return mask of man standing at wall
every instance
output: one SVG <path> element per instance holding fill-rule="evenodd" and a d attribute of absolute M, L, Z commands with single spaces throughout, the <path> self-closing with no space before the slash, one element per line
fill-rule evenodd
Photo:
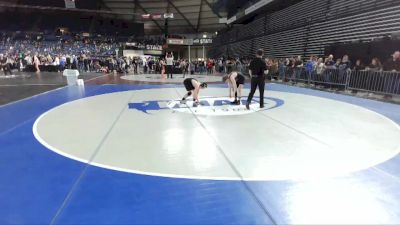
<path fill-rule="evenodd" d="M 264 108 L 264 100 L 265 78 L 265 74 L 268 74 L 267 66 L 264 60 L 263 59 L 263 54 L 264 54 L 262 49 L 259 49 L 256 54 L 256 58 L 251 61 L 250 64 L 249 68 L 249 72 L 251 79 L 251 91 L 248 97 L 246 107 L 249 111 L 250 109 L 250 105 L 258 85 L 260 96 L 260 108 Z"/>

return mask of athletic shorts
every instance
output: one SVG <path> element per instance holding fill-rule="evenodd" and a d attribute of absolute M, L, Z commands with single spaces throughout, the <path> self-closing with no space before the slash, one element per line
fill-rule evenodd
<path fill-rule="evenodd" d="M 238 74 L 236 78 L 236 83 L 238 88 L 240 84 L 241 86 L 241 84 L 244 85 L 245 81 L 245 77 L 242 75 Z"/>
<path fill-rule="evenodd" d="M 193 91 L 195 89 L 192 83 L 193 78 L 189 78 L 184 80 L 184 85 L 187 91 Z"/>

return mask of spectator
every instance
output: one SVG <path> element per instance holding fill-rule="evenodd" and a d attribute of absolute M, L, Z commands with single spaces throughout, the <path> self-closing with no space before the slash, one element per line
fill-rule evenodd
<path fill-rule="evenodd" d="M 365 67 L 360 59 L 358 59 L 355 64 L 353 68 L 351 68 L 355 71 L 360 71 L 365 69 Z"/>
<path fill-rule="evenodd" d="M 273 59 L 270 59 L 269 62 L 269 73 L 271 77 L 272 80 L 278 77 L 278 64 L 277 60 Z"/>
<path fill-rule="evenodd" d="M 383 68 L 385 71 L 400 72 L 400 51 L 396 51 L 389 60 L 386 61 L 383 67 Z"/>
<path fill-rule="evenodd" d="M 54 60 L 52 65 L 58 68 L 59 68 L 60 62 L 60 60 L 58 56 L 56 56 Z"/>
<path fill-rule="evenodd" d="M 240 72 L 244 71 L 243 70 L 243 65 L 239 58 L 237 58 L 235 62 L 236 66 L 236 70 Z"/>
<path fill-rule="evenodd" d="M 235 65 L 232 59 L 228 59 L 226 63 L 226 73 L 229 74 L 233 71 Z"/>
<path fill-rule="evenodd" d="M 348 55 L 344 55 L 342 59 L 337 67 L 339 71 L 339 75 L 338 80 L 339 83 L 345 83 L 346 81 L 347 75 L 350 73 L 351 69 L 351 61 L 349 59 Z"/>
<path fill-rule="evenodd" d="M 325 62 L 326 69 L 334 69 L 335 64 L 336 64 L 334 60 L 333 61 L 334 57 L 333 55 L 329 55 Z"/>
<path fill-rule="evenodd" d="M 278 67 L 279 73 L 279 78 L 277 78 L 281 81 L 284 81 L 285 77 L 285 72 L 286 68 L 285 61 L 289 61 L 288 60 L 287 58 L 284 62 L 284 60 L 279 60 L 278 65 L 279 63 Z"/>
<path fill-rule="evenodd" d="M 307 75 L 308 79 L 309 78 L 313 77 L 313 75 L 316 69 L 317 65 L 316 57 L 312 56 L 311 56 L 308 62 L 306 63 L 305 68 Z"/>
<path fill-rule="evenodd" d="M 340 59 L 337 59 L 334 67 L 335 69 L 339 69 L 338 68 L 342 61 L 343 60 L 339 58 Z"/>
<path fill-rule="evenodd" d="M 365 70 L 375 72 L 382 71 L 382 65 L 379 59 L 375 57 L 371 60 L 371 64 L 365 68 L 367 69 Z"/>
<path fill-rule="evenodd" d="M 33 63 L 35 67 L 36 71 L 36 73 L 40 73 L 40 67 L 39 69 L 40 62 L 39 58 L 37 54 L 35 54 L 33 58 Z"/>
<path fill-rule="evenodd" d="M 388 74 L 384 74 L 388 77 L 386 77 L 384 91 L 388 93 L 388 92 L 396 94 L 400 94 L 400 78 L 398 72 L 400 72 L 400 51 L 396 51 L 392 56 L 392 58 L 386 61 L 383 67 L 384 70 L 394 72 L 395 74 L 392 73 Z M 390 95 L 385 95 L 385 99 L 389 99 L 393 97 Z"/>
<path fill-rule="evenodd" d="M 11 65 L 8 57 L 3 55 L 4 54 L 0 54 L 0 70 L 2 69 L 4 73 L 4 75 L 10 74 L 11 76 L 11 68 L 10 64 Z"/>
<path fill-rule="evenodd" d="M 300 79 L 304 64 L 302 60 L 301 56 L 299 56 L 294 59 L 293 70 L 292 80 L 293 78 L 296 84 L 299 78 Z"/>
<path fill-rule="evenodd" d="M 324 63 L 322 58 L 319 58 L 317 62 L 316 72 L 318 76 L 322 76 L 324 71 L 325 71 L 326 66 L 325 66 L 326 64 Z"/>
<path fill-rule="evenodd" d="M 172 80 L 173 76 L 173 67 L 174 61 L 173 63 L 174 58 L 172 53 L 170 52 L 169 54 L 168 52 L 165 58 L 166 58 L 166 63 L 167 67 L 166 68 L 167 74 L 167 78 L 170 78 L 170 76 Z"/>
<path fill-rule="evenodd" d="M 208 59 L 207 64 L 207 74 L 212 74 L 213 72 L 214 63 L 212 59 Z"/>
<path fill-rule="evenodd" d="M 291 82 L 293 77 L 294 71 L 295 60 L 294 58 L 290 58 L 287 62 L 286 68 L 287 66 L 287 70 L 286 73 L 287 71 L 286 78 L 287 76 L 290 80 Z"/>
<path fill-rule="evenodd" d="M 188 72 L 188 69 L 189 65 L 187 61 L 186 60 L 182 60 L 181 62 L 181 66 L 183 77 L 184 78 L 185 78 Z"/>
<path fill-rule="evenodd" d="M 63 54 L 63 56 L 61 56 L 60 60 L 59 69 L 61 72 L 64 71 L 66 64 L 66 58 Z"/>

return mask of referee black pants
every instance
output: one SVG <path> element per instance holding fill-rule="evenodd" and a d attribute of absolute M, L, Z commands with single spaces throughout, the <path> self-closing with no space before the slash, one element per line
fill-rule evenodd
<path fill-rule="evenodd" d="M 251 90 L 246 103 L 250 105 L 258 85 L 260 96 L 260 107 L 264 107 L 264 97 L 265 83 L 265 79 L 262 75 L 261 77 L 253 77 L 251 80 Z"/>

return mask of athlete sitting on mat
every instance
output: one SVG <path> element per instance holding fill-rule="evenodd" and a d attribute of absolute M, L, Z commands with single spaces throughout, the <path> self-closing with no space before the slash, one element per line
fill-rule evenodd
<path fill-rule="evenodd" d="M 195 79 L 193 78 L 186 78 L 183 83 L 185 87 L 188 92 L 182 99 L 181 102 L 181 104 L 185 104 L 186 102 L 186 98 L 192 95 L 193 93 L 194 104 L 199 104 L 199 95 L 200 89 L 203 89 L 208 87 L 207 83 L 201 83 Z"/>
<path fill-rule="evenodd" d="M 242 90 L 245 82 L 245 78 L 243 74 L 239 72 L 235 71 L 233 71 L 228 75 L 223 77 L 223 81 L 229 84 L 229 97 L 232 98 L 232 93 L 234 93 L 235 98 L 234 102 L 231 103 L 233 104 L 240 105 L 240 99 L 242 95 Z"/>

